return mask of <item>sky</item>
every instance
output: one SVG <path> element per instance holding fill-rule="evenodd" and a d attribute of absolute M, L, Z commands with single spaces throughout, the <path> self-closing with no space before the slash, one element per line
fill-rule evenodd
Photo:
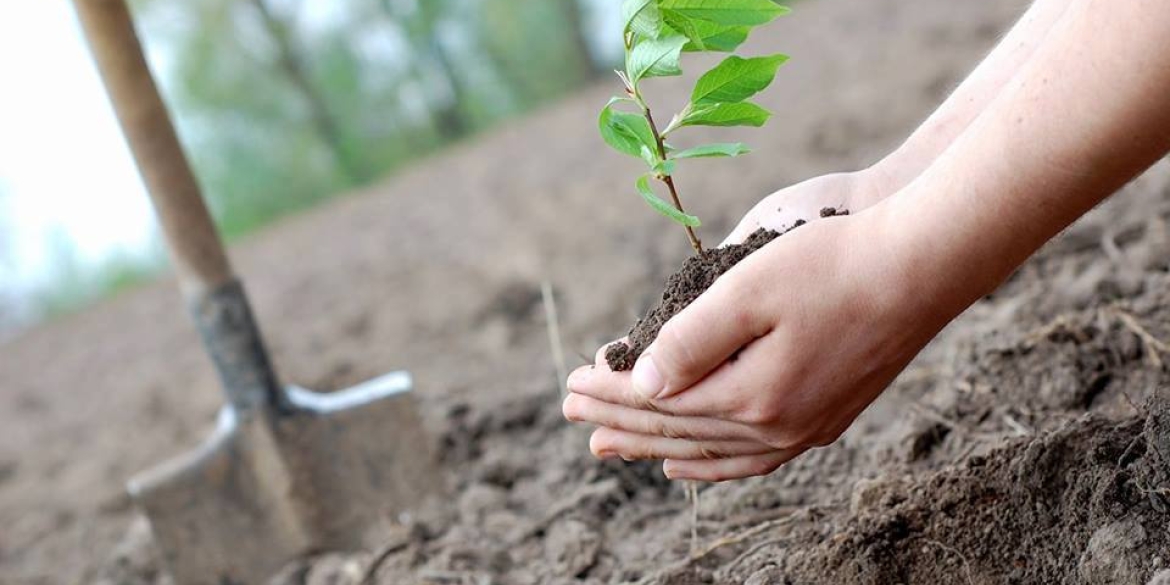
<path fill-rule="evenodd" d="M 81 263 L 91 265 L 115 255 L 144 256 L 155 251 L 157 238 L 148 200 L 85 46 L 70 2 L 66 0 L 38 0 L 0 3 L 0 229 L 4 230 L 0 243 L 0 286 L 10 295 L 24 293 L 50 282 L 64 267 L 53 263 L 53 253 L 73 246 Z"/>

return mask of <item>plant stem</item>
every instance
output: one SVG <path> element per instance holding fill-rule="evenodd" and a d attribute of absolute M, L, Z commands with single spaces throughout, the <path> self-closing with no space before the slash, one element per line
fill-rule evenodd
<path fill-rule="evenodd" d="M 655 138 L 659 157 L 664 161 L 668 159 L 663 138 L 659 132 L 649 107 L 641 98 L 636 98 L 641 106 L 645 116 Z M 674 207 L 681 213 L 686 213 L 679 196 L 672 177 L 668 174 L 659 178 L 668 188 Z M 698 256 L 704 256 L 704 249 L 702 243 L 690 226 L 684 226 L 687 235 L 691 245 Z"/>

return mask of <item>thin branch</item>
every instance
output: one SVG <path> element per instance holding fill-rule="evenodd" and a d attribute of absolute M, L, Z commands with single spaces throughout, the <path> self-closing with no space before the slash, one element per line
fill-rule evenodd
<path fill-rule="evenodd" d="M 664 140 L 658 129 L 649 107 L 644 101 L 639 100 L 646 119 L 655 138 L 659 156 L 664 162 L 667 158 Z M 659 179 L 667 185 L 674 206 L 681 213 L 686 213 L 671 175 L 664 175 Z M 690 226 L 683 226 L 692 247 L 699 256 L 705 255 L 703 245 L 693 230 Z"/>

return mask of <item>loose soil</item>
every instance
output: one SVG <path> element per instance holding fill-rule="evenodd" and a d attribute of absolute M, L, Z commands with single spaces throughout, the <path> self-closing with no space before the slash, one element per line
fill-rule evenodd
<path fill-rule="evenodd" d="M 637 359 L 656 338 L 663 325 L 672 317 L 689 305 L 711 286 L 721 276 L 747 257 L 782 235 L 807 223 L 805 219 L 799 219 L 783 233 L 762 228 L 752 233 L 741 243 L 705 250 L 703 254 L 689 257 L 678 271 L 669 276 L 659 301 L 631 328 L 626 341 L 616 342 L 608 346 L 605 356 L 608 366 L 614 371 L 626 371 L 632 369 Z M 848 210 L 829 207 L 820 210 L 819 217 L 825 218 L 849 214 Z"/>
<path fill-rule="evenodd" d="M 587 453 L 588 429 L 564 423 L 538 292 L 544 280 L 556 287 L 566 353 L 587 356 L 657 300 L 661 284 L 688 253 L 677 232 L 627 198 L 636 164 L 602 154 L 592 121 L 609 84 L 478 139 L 388 182 L 278 225 L 232 249 L 285 379 L 314 389 L 340 388 L 401 366 L 414 372 L 421 408 L 449 483 L 449 493 L 402 519 L 399 534 L 378 550 L 316 556 L 289 565 L 276 584 L 424 583 L 883 584 L 1162 583 L 1170 558 L 1170 166 L 1162 164 L 1052 242 L 1001 287 L 950 325 L 835 445 L 810 452 L 768 477 L 702 487 L 696 551 L 690 549 L 691 515 L 681 486 L 665 480 L 656 464 L 596 461 Z M 128 476 L 196 445 L 209 431 L 221 396 L 171 282 L 159 282 L 22 335 L 0 347 L 0 583 L 163 584 L 147 529 L 120 487 Z M 795 57 L 763 105 L 778 112 L 774 124 L 752 138 L 760 154 L 680 172 L 678 179 L 690 198 L 712 238 L 722 233 L 762 195 L 803 178 L 863 164 L 898 143 L 995 40 L 1023 6 L 1016 0 L 958 3 L 941 0 L 810 0 L 753 42 L 752 53 L 786 50 Z M 684 99 L 690 78 L 662 85 Z"/>
<path fill-rule="evenodd" d="M 637 321 L 627 336 L 628 341 L 619 341 L 608 346 L 604 357 L 612 371 L 624 371 L 632 369 L 636 360 L 657 336 L 662 326 L 673 316 L 689 305 L 711 286 L 717 279 L 749 255 L 782 235 L 778 232 L 761 228 L 749 236 L 744 242 L 704 251 L 703 255 L 689 257 L 679 270 L 669 277 L 659 301 L 642 318 Z"/>

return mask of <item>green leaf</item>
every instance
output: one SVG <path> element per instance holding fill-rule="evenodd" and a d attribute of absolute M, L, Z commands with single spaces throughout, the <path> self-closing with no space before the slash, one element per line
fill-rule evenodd
<path fill-rule="evenodd" d="M 728 104 L 722 103 L 701 105 L 696 107 L 679 121 L 678 126 L 715 126 L 719 127 L 732 126 L 749 126 L 758 127 L 763 126 L 771 115 L 769 111 L 751 102 L 741 102 Z"/>
<path fill-rule="evenodd" d="M 641 151 L 641 157 L 656 176 L 668 176 L 673 174 L 676 164 L 671 160 L 663 160 L 657 155 L 657 151 L 646 146 L 642 146 Z"/>
<path fill-rule="evenodd" d="M 652 150 L 649 146 L 643 145 L 640 150 L 641 157 L 652 170 L 659 164 L 660 160 L 657 155 L 655 150 Z"/>
<path fill-rule="evenodd" d="M 614 149 L 630 156 L 639 157 L 643 147 L 656 148 L 656 139 L 646 119 L 640 115 L 614 110 L 611 105 L 621 98 L 616 98 L 604 107 L 599 118 L 599 130 L 605 142 Z"/>
<path fill-rule="evenodd" d="M 627 63 L 626 70 L 631 82 L 636 84 L 639 80 L 645 77 L 660 77 L 681 75 L 681 70 L 679 62 L 682 47 L 687 41 L 687 37 L 676 34 L 671 34 L 658 39 L 646 39 L 636 44 L 627 56 Z"/>
<path fill-rule="evenodd" d="M 643 175 L 637 181 L 636 185 L 639 192 L 643 198 L 654 210 L 678 223 L 692 228 L 701 226 L 700 220 L 695 216 L 683 213 L 669 203 L 661 199 L 654 193 L 649 184 L 649 175 Z"/>
<path fill-rule="evenodd" d="M 657 163 L 652 169 L 657 176 L 669 176 L 673 175 L 677 164 L 674 160 L 665 160 Z"/>
<path fill-rule="evenodd" d="M 684 32 L 690 40 L 683 48 L 683 52 L 710 51 L 731 52 L 738 48 L 748 37 L 752 27 L 746 26 L 725 26 L 708 21 L 691 19 L 690 23 L 694 33 L 699 37 L 701 43 L 696 42 L 689 34 Z"/>
<path fill-rule="evenodd" d="M 641 37 L 653 39 L 658 37 L 663 25 L 663 17 L 658 7 L 656 0 L 625 0 L 621 8 L 625 31 L 632 32 Z"/>
<path fill-rule="evenodd" d="M 677 152 L 671 154 L 672 159 L 700 158 L 705 157 L 732 157 L 747 154 L 751 152 L 750 148 L 742 143 L 715 143 L 696 147 Z"/>
<path fill-rule="evenodd" d="M 658 0 L 659 8 L 675 11 L 690 18 L 710 21 L 718 24 L 730 26 L 754 26 L 767 23 L 779 16 L 789 12 L 789 8 L 777 4 L 771 0 Z"/>
<path fill-rule="evenodd" d="M 708 24 L 704 21 L 697 21 L 687 17 L 675 11 L 669 10 L 662 10 L 661 13 L 666 24 L 671 28 L 687 37 L 688 41 L 684 46 L 693 45 L 700 51 L 706 50 L 706 45 L 701 31 L 697 25 L 700 23 Z"/>
<path fill-rule="evenodd" d="M 744 59 L 737 56 L 730 56 L 714 68 L 700 77 L 692 93 L 691 102 L 695 104 L 722 103 L 734 103 L 743 101 L 761 91 L 774 81 L 778 67 L 789 59 L 786 55 L 777 54 L 769 56 Z"/>

